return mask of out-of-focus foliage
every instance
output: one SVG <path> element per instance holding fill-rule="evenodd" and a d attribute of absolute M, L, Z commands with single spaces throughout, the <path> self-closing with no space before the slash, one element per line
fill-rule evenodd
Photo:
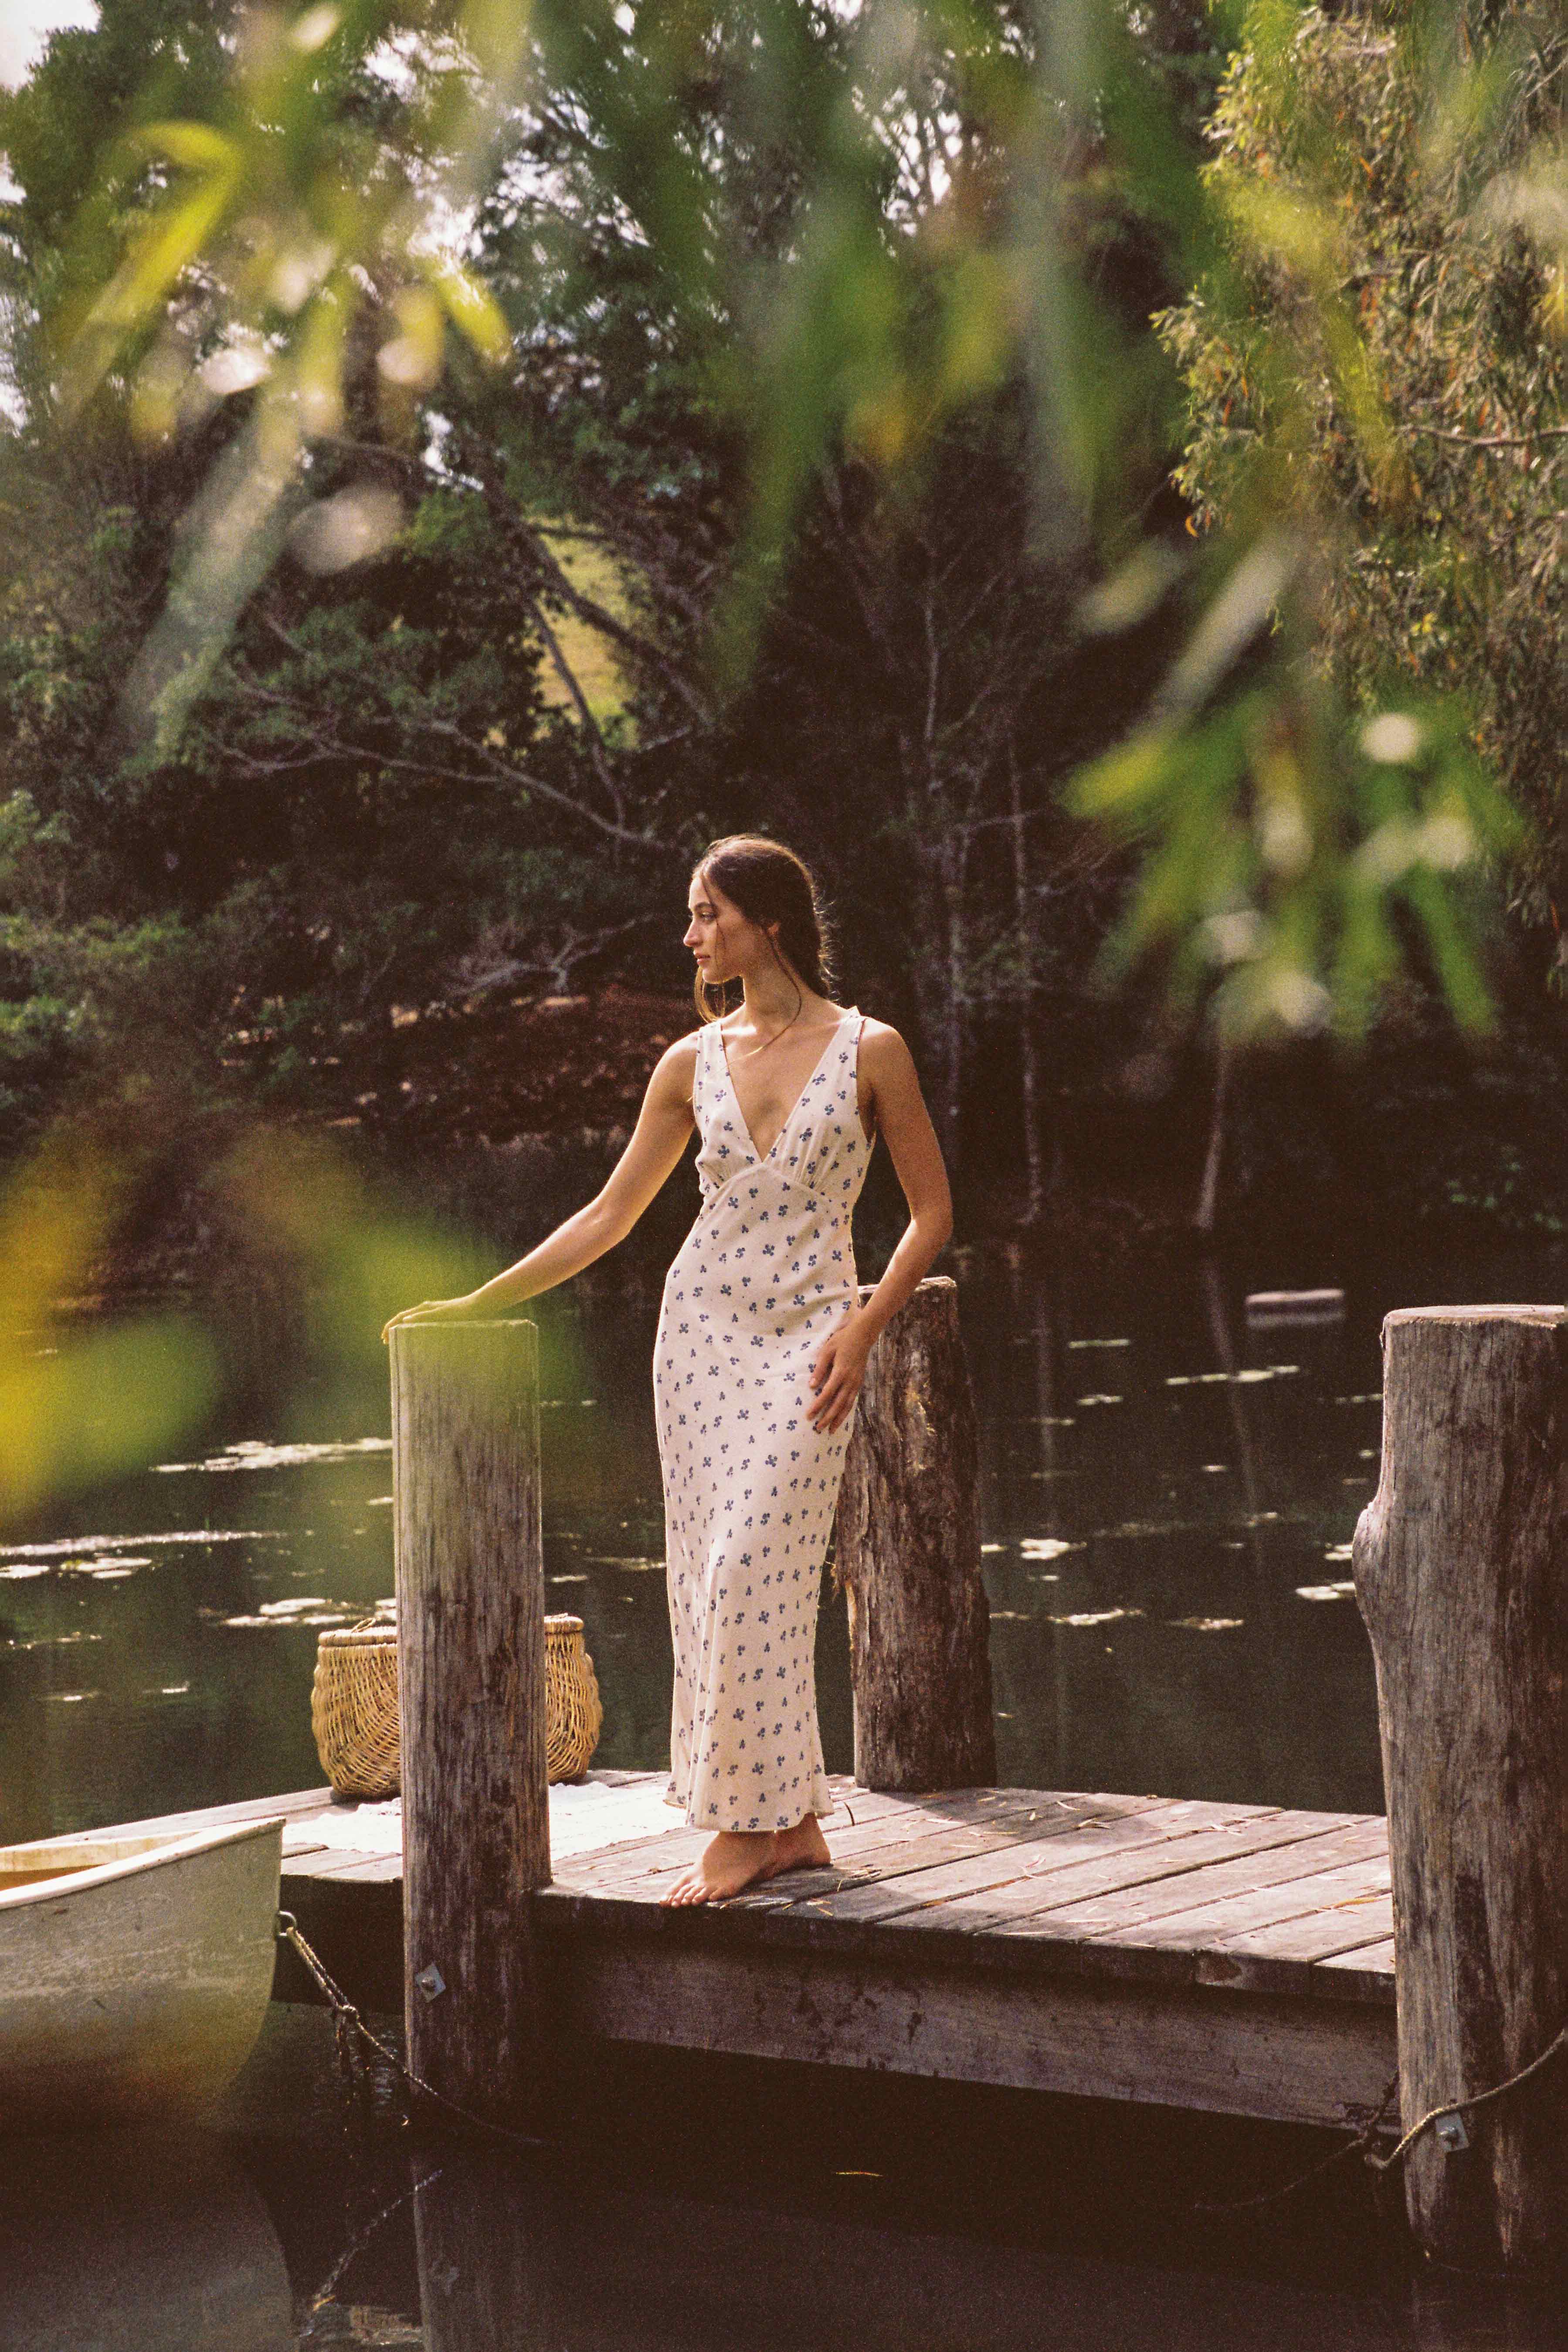
<path fill-rule="evenodd" d="M 1321 680 L 1317 705 L 1386 710 L 1371 737 L 1342 736 L 1342 790 L 1331 803 L 1352 837 L 1353 868 L 1413 903 L 1465 1009 L 1479 1000 L 1447 917 L 1437 871 L 1465 828 L 1495 854 L 1539 940 L 1563 900 L 1568 702 L 1563 667 L 1564 277 L 1563 99 L 1568 37 L 1555 11 L 1415 8 L 1377 0 L 1328 13 L 1266 3 L 1254 8 L 1215 114 L 1207 188 L 1226 231 L 1225 258 L 1161 324 L 1188 390 L 1190 440 L 1178 477 L 1201 530 L 1222 543 L 1267 532 L 1297 550 L 1300 661 Z M 1382 960 L 1347 904 L 1336 929 L 1352 996 Z M 1420 747 L 1393 762 L 1354 757 L 1358 740 Z M 1378 801 L 1397 776 L 1405 781 L 1392 838 Z M 1508 788 L 1503 823 L 1481 780 L 1489 772 Z"/>
<path fill-rule="evenodd" d="M 155 1059 L 181 1152 L 216 1100 L 390 1120 L 399 1099 L 403 1010 L 563 984 L 624 956 L 662 978 L 690 852 L 707 832 L 764 816 L 829 863 L 862 970 L 915 1032 L 952 1140 L 976 1034 L 994 1013 L 1019 1026 L 1027 1100 L 1088 1079 L 1107 1036 L 1131 1053 L 1143 997 L 1092 1013 L 1082 978 L 1141 859 L 1113 955 L 1160 966 L 1183 1013 L 1212 1005 L 1232 1035 L 1364 1024 L 1394 971 L 1413 966 L 1472 1024 L 1488 1007 L 1481 939 L 1492 866 L 1522 851 L 1485 765 L 1530 698 L 1518 681 L 1476 709 L 1474 676 L 1408 652 L 1376 604 L 1409 596 L 1422 467 L 1484 455 L 1405 429 L 1378 224 L 1396 181 L 1455 284 L 1500 165 L 1533 151 L 1513 20 L 1446 48 L 1444 11 L 1321 20 L 1285 0 L 1240 15 L 1165 5 L 799 6 L 394 5 L 243 8 L 217 0 L 106 0 L 98 32 L 61 36 L 0 121 L 20 195 L 0 219 L 15 431 L 0 442 L 5 824 L 0 838 L 0 1086 L 35 1120 Z M 1187 490 L 1206 544 L 1194 549 L 1165 483 L 1188 379 Z M 1474 563 L 1462 578 L 1500 648 L 1526 641 Z M 1236 43 L 1213 163 L 1200 131 Z M 1322 65 L 1338 43 L 1371 43 L 1365 71 Z"/>
<path fill-rule="evenodd" d="M 1274 398 L 1282 415 L 1326 383 L 1351 470 L 1375 501 L 1407 504 L 1415 477 L 1390 413 L 1374 321 L 1345 290 L 1344 156 L 1375 180 L 1368 146 L 1455 104 L 1441 10 L 1409 16 L 1413 88 L 1359 144 L 1300 96 L 1314 21 L 1284 0 L 1257 8 L 1229 89 L 1262 121 L 1304 123 L 1289 169 L 1198 172 L 1191 137 L 1203 45 L 1174 7 L 1148 18 L 1088 0 L 1037 16 L 983 0 L 878 0 L 853 13 L 773 0 L 693 10 L 546 5 L 528 23 L 494 0 L 436 8 L 359 3 L 224 16 L 228 70 L 169 68 L 113 130 L 53 302 L 66 403 L 85 415 L 118 404 L 144 439 L 204 429 L 226 401 L 244 418 L 205 470 L 163 612 L 132 670 L 127 706 L 168 751 L 220 645 L 285 535 L 321 570 L 363 555 L 395 525 L 397 499 L 374 471 L 298 510 L 322 445 L 376 437 L 416 446 L 454 326 L 499 368 L 494 397 L 561 415 L 580 384 L 581 322 L 596 300 L 626 326 L 647 423 L 671 401 L 713 420 L 714 572 L 692 609 L 689 698 L 732 687 L 758 642 L 773 587 L 823 466 L 850 455 L 889 480 L 915 479 L 950 417 L 1025 370 L 1035 392 L 1034 508 L 1038 543 L 1065 562 L 1093 547 L 1138 571 L 1137 454 L 1159 437 L 1153 352 L 1103 297 L 1092 225 L 1106 184 L 1170 273 L 1198 279 L 1214 313 L 1249 312 L 1259 274 L 1289 286 Z M 1267 866 L 1267 905 L 1229 858 L 1210 879 L 1155 889 L 1124 939 L 1243 937 L 1268 979 L 1223 992 L 1233 1026 L 1321 1020 L 1327 1001 L 1359 1024 L 1405 946 L 1339 742 L 1352 722 L 1309 716 L 1298 671 L 1313 664 L 1312 625 L 1296 618 L 1292 656 L 1268 663 L 1226 719 L 1237 664 L 1283 608 L 1312 598 L 1306 551 L 1272 569 L 1256 537 L 1279 521 L 1278 486 L 1249 499 L 1188 660 L 1131 755 L 1168 878 L 1201 794 L 1266 833 L 1256 759 L 1234 756 L 1233 737 L 1292 742 L 1311 771 L 1298 802 L 1310 853 Z M 1452 821 L 1394 863 L 1457 1013 L 1474 1021 L 1485 1001 L 1452 873 L 1503 834 L 1480 771 L 1447 764 L 1431 789 Z M 1367 664 L 1325 688 L 1373 717 L 1385 685 Z M 1459 92 L 1473 114 L 1497 42 L 1489 35 Z M 1102 778 L 1082 804 L 1125 817 L 1134 803 Z M 1445 741 L 1452 727 L 1404 698 L 1394 711 Z M 658 509 L 654 477 L 676 452 L 648 448 L 639 503 Z M 1449 142 L 1447 201 L 1467 170 L 1464 136 Z M 1262 436 L 1276 474 L 1298 462 L 1273 429 Z M 1360 78 L 1355 102 L 1380 79 L 1381 52 Z M 548 509 L 557 486 L 536 474 L 529 487 Z"/>
<path fill-rule="evenodd" d="M 920 394 L 898 465 L 838 387 L 837 438 L 803 448 L 792 535 L 771 547 L 757 519 L 756 384 L 810 207 L 864 86 L 861 31 L 831 14 L 715 17 L 710 40 L 653 72 L 636 27 L 607 9 L 547 24 L 533 99 L 466 235 L 465 260 L 507 317 L 516 357 L 505 371 L 464 362 L 391 416 L 369 345 L 343 432 L 318 436 L 300 487 L 303 527 L 350 500 L 403 502 L 395 538 L 332 570 L 304 527 L 229 628 L 220 608 L 178 742 L 128 723 L 124 685 L 201 520 L 202 481 L 245 444 L 257 388 L 189 406 L 180 429 L 148 436 L 124 372 L 67 428 L 49 379 L 47 290 L 77 267 L 43 156 L 75 139 L 84 79 L 100 120 L 136 110 L 145 58 L 126 37 L 126 0 L 107 0 L 103 32 L 60 42 L 9 116 L 24 194 L 11 218 L 14 363 L 31 386 L 22 432 L 0 447 L 0 494 L 26 526 L 8 536 L 0 682 L 8 708 L 9 862 L 0 872 L 13 1103 L 41 1117 L 74 1067 L 79 1097 L 136 1063 L 139 1024 L 191 1114 L 164 1116 L 169 1148 L 189 1160 L 201 1104 L 225 1088 L 388 1125 L 399 1108 L 404 1010 L 574 982 L 620 954 L 675 982 L 686 862 L 708 833 L 764 814 L 821 853 L 842 884 L 858 967 L 924 1041 L 952 1137 L 975 1024 L 991 1005 L 1074 1011 L 1115 869 L 1053 806 L 1060 776 L 1117 732 L 1129 649 L 1076 615 L 1098 561 L 1080 527 L 1041 533 L 1030 386 L 1015 338 Z M 911 322 L 908 357 L 935 365 L 955 268 L 1006 290 L 1018 194 L 1009 153 L 964 107 L 965 52 L 931 36 L 866 194 Z M 1125 347 L 1167 280 L 1135 193 L 1086 142 L 1060 191 L 1065 241 Z M 1123 500 L 1157 499 L 1167 454 L 1145 341 L 1118 395 Z M 1139 69 L 1187 99 L 1218 68 L 1196 19 L 1173 9 Z M 1148 615 L 1134 665 L 1171 631 L 1168 562 L 1127 605 Z M 632 155 L 663 159 L 633 213 L 618 179 Z M 754 644 L 742 690 L 722 691 L 716 649 Z M 1020 99 L 1026 47 L 1013 28 L 995 68 Z M 754 65 L 781 25 L 795 46 L 771 81 Z M 168 11 L 151 36 L 197 54 Z"/>
<path fill-rule="evenodd" d="M 23 1168 L 0 1197 L 0 1244 L 7 1276 L 7 1309 L 0 1337 L 0 1521 L 13 1520 L 45 1496 L 84 1487 L 146 1457 L 200 1415 L 214 1392 L 216 1364 L 211 1344 L 176 1315 L 156 1312 L 111 1328 L 73 1332 L 56 1323 L 114 1219 L 116 1181 L 111 1170 L 87 1158 L 57 1150 Z"/>

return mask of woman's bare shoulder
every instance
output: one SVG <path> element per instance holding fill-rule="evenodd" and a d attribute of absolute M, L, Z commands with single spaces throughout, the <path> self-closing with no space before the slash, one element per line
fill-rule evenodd
<path fill-rule="evenodd" d="M 861 1033 L 860 1049 L 863 1065 L 873 1074 L 889 1075 L 912 1068 L 912 1057 L 901 1033 L 892 1025 L 866 1015 Z"/>
<path fill-rule="evenodd" d="M 689 1100 L 704 1031 L 698 1029 L 674 1040 L 662 1053 L 650 1076 L 648 1088 L 650 1096 L 672 1098 L 679 1096 Z"/>

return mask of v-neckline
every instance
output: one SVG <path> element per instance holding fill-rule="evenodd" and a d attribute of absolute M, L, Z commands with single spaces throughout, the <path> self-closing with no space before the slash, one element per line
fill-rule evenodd
<path fill-rule="evenodd" d="M 740 1101 L 728 1055 L 727 1045 L 721 1022 L 715 1023 L 726 1079 L 741 1127 L 754 1164 L 759 1168 L 765 1167 L 791 1126 L 809 1089 L 823 1068 L 841 1031 L 854 1013 L 855 1008 L 847 1008 L 835 1025 L 819 1057 L 809 1072 L 766 1153 L 759 1152 Z"/>

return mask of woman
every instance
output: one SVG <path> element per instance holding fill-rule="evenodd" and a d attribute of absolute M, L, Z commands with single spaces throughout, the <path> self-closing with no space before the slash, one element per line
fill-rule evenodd
<path fill-rule="evenodd" d="M 713 1838 L 665 1899 L 678 1906 L 723 1898 L 785 1870 L 829 1863 L 819 1818 L 833 1811 L 816 1725 L 813 1656 L 817 1599 L 854 1407 L 872 1344 L 931 1265 L 952 1228 L 947 1180 L 910 1053 L 898 1032 L 833 1002 L 817 891 L 803 861 L 774 841 L 741 835 L 712 845 L 692 875 L 685 945 L 694 953 L 700 1029 L 669 1047 L 655 1068 L 633 1137 L 601 1193 L 514 1265 L 465 1297 L 409 1309 L 395 1321 L 468 1315 L 519 1304 L 571 1277 L 624 1239 L 675 1169 L 696 1125 L 701 1209 L 667 1277 L 655 1348 L 656 1414 L 663 1477 L 675 1675 L 668 1799 Z M 909 1205 L 910 1223 L 874 1292 L 858 1303 L 850 1217 L 877 1134 L 886 1140 Z M 737 982 L 740 1003 L 722 1011 Z"/>

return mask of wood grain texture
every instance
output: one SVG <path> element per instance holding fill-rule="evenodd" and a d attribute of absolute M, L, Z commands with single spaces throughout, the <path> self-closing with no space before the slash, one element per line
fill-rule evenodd
<path fill-rule="evenodd" d="M 958 1324 L 956 1287 L 950 1278 L 923 1280 L 872 1349 L 850 1438 L 836 1525 L 835 1575 L 848 1595 L 857 1780 L 869 1790 L 912 1791 L 990 1784 L 996 1771 L 987 1607 L 981 1565 L 975 1416 Z"/>
<path fill-rule="evenodd" d="M 531 1323 L 406 1324 L 392 1336 L 394 1472 L 402 1748 L 405 2008 L 411 2066 L 443 2095 L 488 2117 L 510 2115 L 525 2105 L 537 2075 L 539 2001 L 527 1896 L 550 1880 L 536 1335 Z M 434 1964 L 446 1989 L 428 1999 L 415 1980 Z"/>
<path fill-rule="evenodd" d="M 1265 1871 L 1279 1854 L 1316 1842 L 1294 1816 L 1237 1811 L 1240 1818 L 1215 1826 L 1212 1818 L 1221 1808 L 1192 1808 L 1197 1818 L 1172 1820 L 1163 1806 L 1133 1820 L 1090 1827 L 1049 1850 L 1030 1850 L 1011 1879 L 986 1885 L 974 1866 L 944 1873 L 940 1904 L 923 1907 L 919 1924 L 952 1926 L 973 1935 L 994 1928 L 1026 1934 L 1035 1917 L 1079 1901 L 1131 1889 L 1138 1918 L 1178 1903 L 1173 1888 L 1185 1886 L 1202 1874 L 1205 1864 L 1255 1855 Z"/>
<path fill-rule="evenodd" d="M 1352 1570 L 1376 1664 L 1392 1864 L 1404 2122 L 1500 2082 L 1540 2054 L 1568 2019 L 1568 1315 L 1557 1307 L 1484 1307 L 1398 1311 L 1384 1322 L 1384 1440 L 1380 1483 L 1355 1531 Z M 1568 2252 L 1568 2067 L 1559 2063 L 1515 2095 L 1473 2114 L 1469 2151 L 1449 2158 L 1428 2133 L 1405 2165 L 1411 2221 L 1423 2245 L 1448 2263 L 1486 2266 L 1544 2264 Z"/>
<path fill-rule="evenodd" d="M 653 1943 L 616 1946 L 584 1939 L 554 1979 L 562 2023 L 574 2033 L 1101 2097 L 1137 2100 L 1279 2120 L 1337 2124 L 1380 2101 L 1394 2066 L 1394 2021 L 1386 2009 L 1201 1992 L 1157 1993 L 1139 1986 L 1071 1979 L 953 1979 L 933 1972 L 897 1972 L 795 1952 L 756 1949 L 739 1969 L 712 1950 Z"/>

